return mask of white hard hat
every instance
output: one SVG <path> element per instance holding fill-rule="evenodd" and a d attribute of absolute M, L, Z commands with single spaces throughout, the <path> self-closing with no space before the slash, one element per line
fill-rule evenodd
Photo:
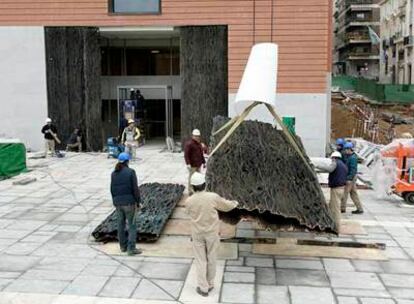
<path fill-rule="evenodd" d="M 201 133 L 199 129 L 195 129 L 192 131 L 192 135 L 195 136 L 201 136 Z"/>
<path fill-rule="evenodd" d="M 338 151 L 334 151 L 331 155 L 331 158 L 342 158 L 342 154 Z"/>
<path fill-rule="evenodd" d="M 128 124 L 135 123 L 135 120 L 132 119 L 128 119 Z"/>
<path fill-rule="evenodd" d="M 52 119 L 50 118 L 46 118 L 45 122 L 47 123 L 51 123 L 52 121 Z"/>
<path fill-rule="evenodd" d="M 205 184 L 205 175 L 198 172 L 195 172 L 191 177 L 191 185 L 196 186 L 200 186 L 204 184 Z"/>

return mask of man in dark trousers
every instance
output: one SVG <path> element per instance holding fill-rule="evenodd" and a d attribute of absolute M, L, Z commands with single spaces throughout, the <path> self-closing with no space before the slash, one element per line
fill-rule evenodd
<path fill-rule="evenodd" d="M 349 194 L 357 209 L 351 212 L 354 214 L 363 214 L 363 207 L 358 195 L 357 190 L 357 173 L 358 159 L 357 155 L 353 151 L 354 147 L 353 143 L 347 142 L 344 146 L 345 153 L 346 157 L 345 162 L 348 169 L 347 180 L 343 197 L 342 196 L 341 210 L 342 214 L 346 212 L 346 207 L 348 196 Z"/>
<path fill-rule="evenodd" d="M 41 131 L 44 135 L 45 141 L 45 156 L 46 158 L 49 151 L 50 151 L 53 156 L 55 153 L 55 139 L 59 144 L 60 142 L 57 136 L 57 130 L 56 126 L 52 124 L 52 119 L 48 118 L 47 118 L 45 122 L 46 124 L 42 127 Z"/>
<path fill-rule="evenodd" d="M 76 149 L 80 152 L 82 152 L 82 141 L 81 143 L 82 138 L 81 136 L 80 129 L 76 127 L 70 136 L 67 143 L 66 151 L 68 151 L 72 149 Z"/>
<path fill-rule="evenodd" d="M 203 147 L 201 143 L 201 132 L 197 129 L 192 130 L 192 139 L 188 141 L 185 145 L 184 155 L 187 168 L 189 173 L 188 182 L 188 191 L 191 196 L 193 192 L 191 182 L 191 176 L 196 172 L 200 172 L 201 166 L 205 165 L 205 161 L 203 153 Z"/>
<path fill-rule="evenodd" d="M 127 153 L 121 153 L 118 157 L 118 162 L 111 176 L 111 192 L 114 206 L 116 207 L 118 226 L 118 238 L 120 245 L 121 252 L 128 252 L 128 255 L 134 255 L 142 253 L 142 250 L 136 248 L 136 237 L 137 233 L 136 220 L 136 215 L 141 201 L 136 174 L 134 170 L 127 167 L 131 156 Z M 128 231 L 126 231 L 126 221 L 128 224 Z"/>

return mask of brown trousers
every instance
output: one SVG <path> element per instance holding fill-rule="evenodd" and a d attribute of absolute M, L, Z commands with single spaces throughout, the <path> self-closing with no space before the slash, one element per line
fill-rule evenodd
<path fill-rule="evenodd" d="M 356 179 L 355 177 L 352 181 L 348 181 L 345 187 L 345 188 L 341 203 L 341 211 L 346 211 L 346 206 L 348 198 L 349 194 L 351 198 L 357 209 L 358 210 L 363 211 L 363 207 L 358 195 L 357 190 Z"/>
<path fill-rule="evenodd" d="M 49 150 L 53 156 L 55 153 L 55 140 L 53 140 L 45 139 L 45 157 L 47 157 Z"/>
<path fill-rule="evenodd" d="M 204 292 L 208 292 L 209 288 L 214 288 L 214 281 L 216 273 L 217 255 L 218 250 L 220 243 L 220 236 L 216 233 L 211 233 L 204 235 L 196 234 L 192 233 L 192 242 L 196 268 L 197 272 L 197 279 L 198 287 Z"/>
<path fill-rule="evenodd" d="M 334 216 L 339 231 L 339 229 L 341 220 L 340 209 L 341 201 L 344 193 L 345 187 L 338 187 L 334 188 L 330 188 L 330 195 L 329 208 Z"/>

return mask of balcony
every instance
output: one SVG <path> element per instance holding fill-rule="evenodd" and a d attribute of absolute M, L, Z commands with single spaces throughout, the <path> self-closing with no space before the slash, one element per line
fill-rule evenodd
<path fill-rule="evenodd" d="M 406 0 L 404 1 L 403 2 L 399 4 L 397 12 L 397 17 L 404 18 L 406 14 L 406 8 L 407 2 Z"/>
<path fill-rule="evenodd" d="M 412 36 L 408 36 L 404 37 L 404 46 L 409 47 L 413 47 L 414 43 L 414 36 L 410 35 Z"/>
<path fill-rule="evenodd" d="M 355 16 L 350 16 L 346 18 L 345 25 L 348 26 L 352 26 L 365 25 L 375 22 L 375 21 L 372 16 L 367 16 L 363 18 L 362 18 Z"/>
<path fill-rule="evenodd" d="M 346 7 L 348 7 L 352 5 L 370 5 L 374 4 L 374 1 L 372 0 L 346 0 Z"/>
<path fill-rule="evenodd" d="M 367 32 L 363 31 L 365 32 L 354 31 L 356 32 L 350 32 L 346 34 L 345 41 L 349 43 L 360 43 L 371 42 L 370 38 Z"/>
<path fill-rule="evenodd" d="M 346 56 L 348 60 L 368 60 L 370 59 L 375 60 L 379 59 L 379 55 L 378 52 L 375 51 L 370 49 L 371 48 L 353 48 L 346 53 Z"/>
<path fill-rule="evenodd" d="M 400 2 L 398 6 L 399 8 L 400 9 L 405 9 L 407 4 L 407 0 L 403 0 L 402 2 L 401 0 L 401 4 Z"/>
<path fill-rule="evenodd" d="M 401 43 L 404 42 L 404 38 L 402 34 L 402 31 L 399 31 L 395 33 L 393 37 L 395 44 Z"/>

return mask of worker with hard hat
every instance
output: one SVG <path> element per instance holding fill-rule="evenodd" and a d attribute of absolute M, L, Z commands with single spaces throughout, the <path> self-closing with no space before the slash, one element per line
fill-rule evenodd
<path fill-rule="evenodd" d="M 319 168 L 325 171 L 329 172 L 328 183 L 330 190 L 330 194 L 329 207 L 331 211 L 335 218 L 337 227 L 340 228 L 340 206 L 342 198 L 344 193 L 348 171 L 347 167 L 342 160 L 342 154 L 338 151 L 334 151 L 331 155 L 331 163 L 325 168 Z"/>
<path fill-rule="evenodd" d="M 354 146 L 352 142 L 348 142 L 344 144 L 344 149 L 346 157 L 345 162 L 348 169 L 347 180 L 341 204 L 341 212 L 344 213 L 346 212 L 346 206 L 349 194 L 351 198 L 357 209 L 351 212 L 354 214 L 363 214 L 363 207 L 358 195 L 357 190 L 357 174 L 358 158 L 354 151 Z"/>
<path fill-rule="evenodd" d="M 117 217 L 117 226 L 118 238 L 121 252 L 126 252 L 130 255 L 134 255 L 142 253 L 142 250 L 136 248 L 136 236 L 137 232 L 136 221 L 136 217 L 141 201 L 137 178 L 135 171 L 127 166 L 131 156 L 127 153 L 124 152 L 119 154 L 117 163 L 114 170 L 111 175 L 111 182 L 110 189 L 114 205 L 116 209 Z"/>
<path fill-rule="evenodd" d="M 52 123 L 52 119 L 50 118 L 46 118 L 45 123 L 46 124 L 42 127 L 41 131 L 44 135 L 45 143 L 45 152 L 44 156 L 47 157 L 47 156 L 50 151 L 51 155 L 55 155 L 55 141 L 60 142 L 57 136 L 57 130 L 56 126 Z"/>
<path fill-rule="evenodd" d="M 125 147 L 125 152 L 131 155 L 131 159 L 136 159 L 136 152 L 138 145 L 138 141 L 141 135 L 139 129 L 135 126 L 135 122 L 132 118 L 128 120 L 128 125 L 124 130 L 121 137 L 121 141 L 122 143 Z"/>
<path fill-rule="evenodd" d="M 215 193 L 205 191 L 206 185 L 205 176 L 199 172 L 195 172 L 191 178 L 191 184 L 194 190 L 194 194 L 186 200 L 185 204 L 187 212 L 191 219 L 191 233 L 193 249 L 197 274 L 197 282 L 198 286 L 196 290 L 200 295 L 205 296 L 214 288 L 214 283 L 216 272 L 216 266 L 217 252 L 220 244 L 219 229 L 220 224 L 218 211 L 227 212 L 232 210 L 237 207 L 238 202 L 227 200 Z"/>
<path fill-rule="evenodd" d="M 190 195 L 193 193 L 191 182 L 191 176 L 196 172 L 200 172 L 202 166 L 205 166 L 206 161 L 205 160 L 203 152 L 203 145 L 201 142 L 201 131 L 195 128 L 192 132 L 192 138 L 185 144 L 184 155 L 185 160 L 187 168 L 189 173 L 188 182 L 188 191 Z"/>
<path fill-rule="evenodd" d="M 336 151 L 340 152 L 343 156 L 344 153 L 343 148 L 346 142 L 343 138 L 338 138 L 336 141 Z"/>

